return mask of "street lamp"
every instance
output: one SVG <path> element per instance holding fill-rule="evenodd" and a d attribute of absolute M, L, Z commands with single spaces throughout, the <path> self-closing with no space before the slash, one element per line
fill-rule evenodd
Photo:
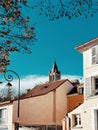
<path fill-rule="evenodd" d="M 8 82 L 7 85 L 9 87 L 11 87 L 12 86 L 11 81 L 13 81 L 13 74 L 15 74 L 17 76 L 18 80 L 18 103 L 17 116 L 17 125 L 16 130 L 19 130 L 19 126 L 20 118 L 19 120 L 20 116 L 20 77 L 19 76 L 15 71 L 11 70 L 6 70 L 5 74 L 4 75 L 5 80 Z M 10 75 L 10 73 L 11 73 L 11 74 Z"/>

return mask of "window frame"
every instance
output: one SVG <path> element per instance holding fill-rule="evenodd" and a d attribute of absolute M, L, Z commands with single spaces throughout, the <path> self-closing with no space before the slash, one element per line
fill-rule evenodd
<path fill-rule="evenodd" d="M 95 124 L 94 124 L 96 129 L 98 129 L 98 109 L 96 109 L 95 108 L 94 113 Z"/>
<path fill-rule="evenodd" d="M 92 79 L 92 84 L 91 82 L 92 86 L 92 94 L 93 96 L 97 96 L 98 94 L 98 76 L 93 76 Z M 97 83 L 96 81 L 97 78 Z M 96 87 L 96 85 L 97 85 L 97 86 Z"/>
<path fill-rule="evenodd" d="M 7 123 L 7 108 L 3 107 L 5 108 L 0 108 L 0 125 L 6 125 Z"/>
<path fill-rule="evenodd" d="M 95 64 L 96 62 L 96 47 L 93 47 L 91 50 L 92 60 L 92 64 Z M 94 60 L 94 61 L 93 62 L 93 60 Z"/>
<path fill-rule="evenodd" d="M 73 121 L 73 127 L 81 127 L 81 114 L 79 113 L 71 115 L 73 116 L 72 119 L 73 117 L 72 121 L 73 119 L 72 123 Z"/>
<path fill-rule="evenodd" d="M 84 88 L 82 87 L 80 88 L 79 89 L 79 94 L 81 94 L 79 95 L 84 94 Z"/>
<path fill-rule="evenodd" d="M 97 45 L 91 48 L 91 65 L 95 65 L 98 64 L 98 45 Z M 94 51 L 95 51 L 95 52 L 94 53 Z M 94 60 L 94 61 L 93 62 L 93 60 Z"/>
<path fill-rule="evenodd" d="M 95 81 L 95 89 L 97 89 L 98 91 L 98 77 L 95 77 L 94 81 L 95 79 L 94 83 Z M 96 81 L 97 79 L 97 83 Z"/>

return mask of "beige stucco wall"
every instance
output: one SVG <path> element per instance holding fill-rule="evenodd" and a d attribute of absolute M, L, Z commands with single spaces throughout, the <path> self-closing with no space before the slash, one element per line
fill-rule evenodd
<path fill-rule="evenodd" d="M 21 123 L 26 125 L 37 124 L 39 123 L 40 125 L 40 123 L 43 124 L 46 122 L 52 122 L 53 120 L 53 92 L 52 92 L 47 95 L 40 96 L 29 98 L 22 100 L 21 99 L 20 106 L 20 117 Z M 14 105 L 14 114 L 15 112 L 14 118 L 13 117 L 14 123 L 17 119 L 17 117 L 15 117 L 15 116 L 17 113 L 17 103 L 15 100 Z"/>
<path fill-rule="evenodd" d="M 73 87 L 71 83 L 67 81 L 60 86 L 60 87 L 53 91 L 52 91 L 45 95 L 34 97 L 29 98 L 21 100 L 20 105 L 20 120 L 22 125 L 31 125 L 42 124 L 40 125 L 45 124 L 52 124 L 56 122 L 57 123 L 61 123 L 61 119 L 63 118 L 65 113 L 66 113 L 67 98 L 66 97 L 67 92 L 69 92 L 72 87 Z M 13 121 L 16 122 L 17 118 L 17 103 L 15 100 L 13 104 L 14 106 L 13 113 L 14 111 Z"/>
<path fill-rule="evenodd" d="M 65 83 L 58 88 L 56 90 L 56 121 L 61 121 L 66 113 L 67 113 L 67 94 L 73 87 L 72 83 L 71 85 L 67 80 Z"/>

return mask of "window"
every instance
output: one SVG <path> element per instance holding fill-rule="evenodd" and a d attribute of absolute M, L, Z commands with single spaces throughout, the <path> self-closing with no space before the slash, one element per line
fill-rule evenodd
<path fill-rule="evenodd" d="M 98 77 L 92 77 L 92 84 L 91 82 L 92 86 L 91 88 L 92 90 L 92 95 L 95 95 L 93 96 L 98 95 Z"/>
<path fill-rule="evenodd" d="M 73 117 L 73 126 L 77 127 L 81 126 L 81 115 L 79 114 L 74 114 Z"/>
<path fill-rule="evenodd" d="M 98 95 L 98 78 L 95 78 L 94 76 L 94 95 Z"/>
<path fill-rule="evenodd" d="M 94 120 L 95 124 L 94 123 L 95 127 L 95 130 L 98 130 L 98 110 L 94 110 L 94 118 L 95 116 Z"/>
<path fill-rule="evenodd" d="M 84 90 L 83 88 L 79 88 L 79 94 L 83 94 Z"/>
<path fill-rule="evenodd" d="M 95 89 L 98 89 L 98 78 L 95 78 Z"/>
<path fill-rule="evenodd" d="M 94 64 L 98 64 L 98 46 L 96 46 L 92 48 L 91 51 L 92 62 L 90 63 Z"/>
<path fill-rule="evenodd" d="M 88 97 L 98 95 L 98 76 L 94 77 L 89 77 L 85 79 L 85 97 Z M 81 91 L 82 91 L 82 90 L 81 89 Z"/>
<path fill-rule="evenodd" d="M 7 109 L 5 108 L 1 109 L 0 110 L 0 124 L 6 124 L 7 111 Z"/>
<path fill-rule="evenodd" d="M 41 90 L 46 89 L 49 87 L 47 86 L 43 86 L 41 89 Z"/>

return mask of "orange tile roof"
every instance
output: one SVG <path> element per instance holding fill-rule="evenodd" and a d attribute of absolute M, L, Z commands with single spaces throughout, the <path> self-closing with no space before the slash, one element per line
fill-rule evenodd
<path fill-rule="evenodd" d="M 62 84 L 67 81 L 71 82 L 67 79 L 64 80 L 58 80 L 53 82 L 49 82 L 44 84 L 35 86 L 34 88 L 30 90 L 23 96 L 21 96 L 21 98 L 25 98 L 37 96 L 43 95 L 49 93 L 49 92 L 54 90 L 60 86 Z"/>

